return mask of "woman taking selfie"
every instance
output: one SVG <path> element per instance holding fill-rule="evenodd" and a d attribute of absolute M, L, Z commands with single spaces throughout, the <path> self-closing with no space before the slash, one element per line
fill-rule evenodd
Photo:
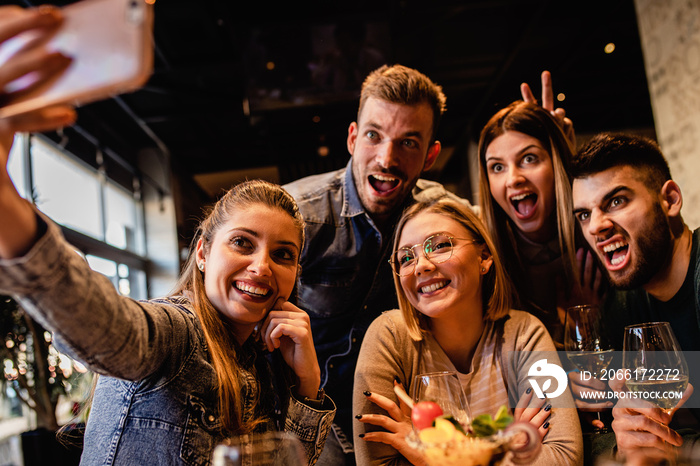
<path fill-rule="evenodd" d="M 554 345 L 542 323 L 530 314 L 511 309 L 511 286 L 484 226 L 471 210 L 448 199 L 415 204 L 404 213 L 397 227 L 391 260 L 400 309 L 386 312 L 373 322 L 364 339 L 356 368 L 353 409 L 357 420 L 354 424 L 355 435 L 364 439 L 355 441 L 357 464 L 423 464 L 424 458 L 406 443 L 406 437 L 412 428 L 405 405 L 400 404 L 394 392 L 394 384 L 400 384 L 410 393 L 416 374 L 438 371 L 457 371 L 472 415 L 488 414 L 495 416 L 500 406 L 516 407 L 513 413 L 516 420 L 528 421 L 536 427 L 543 440 L 541 451 L 533 464 L 576 464 L 581 462 L 582 439 L 577 415 L 569 392 L 565 391 L 558 400 L 571 408 L 552 408 L 550 402 L 533 399 L 528 380 L 528 371 L 542 351 L 554 352 Z M 554 363 L 559 362 L 556 353 L 547 353 Z"/>
<path fill-rule="evenodd" d="M 10 182 L 6 172 L 2 172 L 0 215 L 15 227 L 13 233 L 0 235 L 0 290 L 14 294 L 29 313 L 51 330 L 69 354 L 103 376 L 99 377 L 86 429 L 82 464 L 205 464 L 217 442 L 246 433 L 285 430 L 300 436 L 310 464 L 319 456 L 334 413 L 333 402 L 319 393 L 320 376 L 307 315 L 288 301 L 293 291 L 303 239 L 302 219 L 292 198 L 278 186 L 259 181 L 246 182 L 228 191 L 202 223 L 175 294 L 166 298 L 138 302 L 118 295 L 110 281 L 91 269 L 61 236 L 59 228 L 9 189 Z M 26 219 L 16 212 L 26 212 Z"/>
<path fill-rule="evenodd" d="M 107 277 L 93 271 L 63 238 L 59 227 L 19 196 L 6 170 L 14 131 L 41 131 L 72 123 L 76 115 L 72 108 L 60 106 L 0 120 L 0 293 L 14 295 L 26 311 L 51 331 L 65 351 L 100 375 L 86 428 L 82 464 L 209 464 L 215 444 L 244 434 L 283 429 L 299 437 L 310 465 L 314 463 L 321 451 L 335 412 L 333 402 L 319 391 L 320 374 L 307 315 L 291 302 L 303 240 L 303 221 L 294 201 L 281 187 L 262 181 L 246 182 L 231 189 L 216 204 L 197 230 L 191 252 L 172 296 L 139 302 L 119 295 Z M 9 37 L 24 30 L 40 30 L 61 21 L 58 10 L 28 10 L 0 9 L 0 37 Z M 0 92 L 8 82 L 34 70 L 51 76 L 61 72 L 51 54 L 37 53 L 9 64 L 0 78 Z"/>

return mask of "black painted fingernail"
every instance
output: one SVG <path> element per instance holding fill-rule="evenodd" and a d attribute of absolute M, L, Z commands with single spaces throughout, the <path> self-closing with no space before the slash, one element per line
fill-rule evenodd
<path fill-rule="evenodd" d="M 359 438 L 364 438 L 365 434 L 359 434 Z"/>
<path fill-rule="evenodd" d="M 402 383 L 399 377 L 398 376 L 394 376 L 394 381 L 399 384 L 403 384 Z"/>
<path fill-rule="evenodd" d="M 548 421 L 544 423 L 542 427 L 545 429 L 548 429 L 550 425 L 549 421 Z"/>
<path fill-rule="evenodd" d="M 550 411 L 552 407 L 552 405 L 551 404 L 547 405 L 544 409 L 544 411 Z"/>
<path fill-rule="evenodd" d="M 354 417 L 359 420 L 360 419 L 362 418 L 362 414 L 359 414 Z"/>
<path fill-rule="evenodd" d="M 530 394 L 532 392 L 532 388 L 530 387 L 531 388 L 527 388 L 526 393 L 526 394 Z"/>
<path fill-rule="evenodd" d="M 371 396 L 371 392 L 369 391 L 363 391 L 363 394 L 366 396 Z"/>

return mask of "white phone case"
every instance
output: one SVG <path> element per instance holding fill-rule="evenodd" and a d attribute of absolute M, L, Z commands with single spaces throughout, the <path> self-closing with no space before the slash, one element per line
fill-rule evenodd
<path fill-rule="evenodd" d="M 64 24 L 45 46 L 52 51 L 59 51 L 73 59 L 67 70 L 58 78 L 14 99 L 8 99 L 0 109 L 0 118 L 24 113 L 51 105 L 62 104 L 80 105 L 123 93 L 134 91 L 145 83 L 153 70 L 153 7 L 144 0 L 83 0 L 63 8 Z M 30 31 L 0 43 L 0 65 L 35 37 Z M 10 83 L 7 90 L 23 89 L 31 79 L 30 75 Z"/>

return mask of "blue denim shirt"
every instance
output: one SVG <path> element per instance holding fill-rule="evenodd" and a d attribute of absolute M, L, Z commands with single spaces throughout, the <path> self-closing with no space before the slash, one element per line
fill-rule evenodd
<path fill-rule="evenodd" d="M 352 432 L 352 395 L 355 365 L 364 335 L 371 322 L 382 312 L 397 307 L 392 271 L 388 262 L 393 237 L 383 236 L 362 205 L 353 180 L 351 160 L 344 169 L 300 179 L 283 187 L 295 197 L 306 223 L 306 240 L 301 259 L 301 272 L 298 282 L 298 305 L 309 313 L 316 350 L 322 374 L 322 385 L 337 404 L 336 423 L 348 438 Z M 440 183 L 419 179 L 405 207 L 419 200 L 449 196 L 464 203 L 468 202 L 447 191 Z"/>
<path fill-rule="evenodd" d="M 0 260 L 0 293 L 13 294 L 33 317 L 53 332 L 62 349 L 100 375 L 86 430 L 81 465 L 209 465 L 213 447 L 225 437 L 218 411 L 217 379 L 210 361 L 202 327 L 186 297 L 172 297 L 147 301 L 136 301 L 119 296 L 108 278 L 90 270 L 88 265 L 63 239 L 57 225 L 47 221 L 49 227 L 25 256 L 10 260 Z M 285 429 L 300 438 L 310 463 L 314 463 L 320 453 L 334 416 L 333 402 L 328 398 L 319 411 L 298 401 L 275 379 L 280 372 L 270 356 L 252 336 L 244 345 L 241 354 L 246 355 L 241 375 L 245 403 L 253 405 L 256 391 L 262 394 L 255 409 L 272 419 L 260 430 Z M 286 418 L 282 419 L 283 404 L 288 404 Z M 254 377 L 251 371 L 254 366 L 258 375 Z"/>

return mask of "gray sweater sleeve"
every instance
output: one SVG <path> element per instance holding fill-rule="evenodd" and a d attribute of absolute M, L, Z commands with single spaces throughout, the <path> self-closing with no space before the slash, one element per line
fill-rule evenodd
<path fill-rule="evenodd" d="M 104 276 L 92 270 L 86 262 L 63 237 L 57 225 L 46 218 L 47 230 L 24 256 L 8 260 L 0 260 L 0 293 L 12 295 L 31 316 L 58 336 L 62 344 L 72 356 L 82 361 L 97 373 L 134 381 L 142 379 L 158 370 L 166 359 L 171 362 L 189 353 L 188 342 L 197 341 L 191 333 L 196 331 L 193 317 L 171 305 L 154 302 L 140 302 L 119 295 L 110 281 Z"/>
<path fill-rule="evenodd" d="M 364 414 L 379 414 L 386 415 L 385 411 L 367 399 L 363 392 L 368 391 L 382 395 L 398 405 L 399 401 L 393 390 L 394 376 L 398 377 L 406 388 L 418 370 L 418 342 L 414 342 L 408 335 L 402 320 L 393 320 L 393 316 L 398 316 L 395 310 L 380 315 L 370 326 L 363 340 L 356 368 L 353 393 L 353 415 Z M 355 458 L 358 465 L 411 465 L 408 461 L 391 446 L 381 443 L 366 441 L 358 436 L 366 432 L 383 431 L 382 428 L 362 423 L 354 418 L 353 425 Z"/>
<path fill-rule="evenodd" d="M 544 325 L 536 317 L 521 311 L 512 311 L 511 316 L 504 326 L 503 345 L 502 351 L 507 373 L 509 391 L 518 397 L 515 401 L 531 386 L 528 380 L 528 369 L 540 358 L 546 355 L 550 363 L 557 363 L 561 366 L 554 344 Z M 579 418 L 571 393 L 568 388 L 557 399 L 549 419 L 550 428 L 543 440 L 542 450 L 536 459 L 530 464 L 548 466 L 555 464 L 578 465 L 583 464 L 583 442 Z"/>

